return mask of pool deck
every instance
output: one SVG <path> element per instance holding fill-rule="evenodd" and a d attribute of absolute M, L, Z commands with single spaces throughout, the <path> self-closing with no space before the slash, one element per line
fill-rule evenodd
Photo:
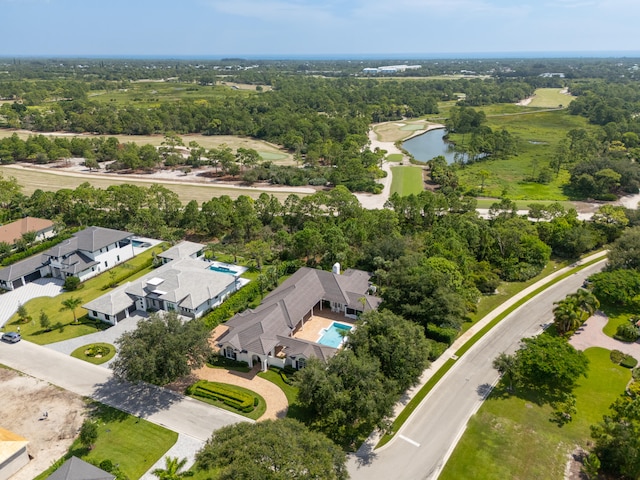
<path fill-rule="evenodd" d="M 348 318 L 341 314 L 332 312 L 329 310 L 325 310 L 313 316 L 305 322 L 303 327 L 292 337 L 299 339 L 315 342 L 317 342 L 324 332 L 323 330 L 329 328 L 332 324 L 334 322 L 342 323 L 348 325 L 354 325 L 354 320 Z"/>

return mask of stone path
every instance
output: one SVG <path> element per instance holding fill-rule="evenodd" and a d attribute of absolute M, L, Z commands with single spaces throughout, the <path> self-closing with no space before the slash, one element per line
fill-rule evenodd
<path fill-rule="evenodd" d="M 635 358 L 640 362 L 640 340 L 633 343 L 629 342 L 623 342 L 607 336 L 603 331 L 608 321 L 608 317 L 603 312 L 598 312 L 588 319 L 570 338 L 569 343 L 579 350 L 585 350 L 591 347 L 601 347 L 610 350 L 618 350 Z"/>
<path fill-rule="evenodd" d="M 211 368 L 206 366 L 198 370 L 193 371 L 192 374 L 203 380 L 232 384 L 254 391 L 263 397 L 267 405 L 265 413 L 261 416 L 259 420 L 282 418 L 286 416 L 288 405 L 287 399 L 284 393 L 277 385 L 258 376 L 257 375 L 257 367 L 247 373 L 226 370 L 219 368 Z"/>
<path fill-rule="evenodd" d="M 61 293 L 63 283 L 60 279 L 46 278 L 41 278 L 16 289 L 0 295 L 0 327 L 4 326 L 5 324 L 17 310 L 20 304 L 25 304 L 30 300 L 34 298 L 43 296 L 54 297 Z M 32 317 L 37 318 L 38 312 L 29 312 Z"/>

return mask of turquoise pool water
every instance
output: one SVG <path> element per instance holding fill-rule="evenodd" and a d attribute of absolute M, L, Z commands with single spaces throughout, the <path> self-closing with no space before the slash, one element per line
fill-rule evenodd
<path fill-rule="evenodd" d="M 335 348 L 339 347 L 343 341 L 344 335 L 349 333 L 353 327 L 349 325 L 333 322 L 331 325 L 317 342 L 323 345 Z"/>
<path fill-rule="evenodd" d="M 210 270 L 222 273 L 224 273 L 232 275 L 237 275 L 238 273 L 239 272 L 228 267 L 212 265 L 208 267 Z"/>

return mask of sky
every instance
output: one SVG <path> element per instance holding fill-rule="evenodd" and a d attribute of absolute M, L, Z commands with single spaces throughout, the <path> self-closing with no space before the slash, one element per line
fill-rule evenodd
<path fill-rule="evenodd" d="M 461 54 L 510 54 L 582 52 L 587 56 L 613 52 L 640 55 L 640 37 L 637 33 L 637 22 L 640 17 L 640 1 L 636 0 L 0 0 L 0 56 L 90 56 L 225 57 L 284 58 L 400 56 L 423 58 Z"/>

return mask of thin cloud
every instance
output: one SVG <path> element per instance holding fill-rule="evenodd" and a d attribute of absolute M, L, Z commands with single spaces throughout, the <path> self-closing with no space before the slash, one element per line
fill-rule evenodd
<path fill-rule="evenodd" d="M 210 7 L 221 13 L 264 20 L 288 22 L 289 21 L 303 21 L 314 23 L 320 20 L 331 21 L 338 21 L 339 17 L 333 13 L 329 3 L 321 5 L 307 2 L 279 0 L 236 0 L 232 1 L 224 0 L 214 0 L 207 2 Z"/>

